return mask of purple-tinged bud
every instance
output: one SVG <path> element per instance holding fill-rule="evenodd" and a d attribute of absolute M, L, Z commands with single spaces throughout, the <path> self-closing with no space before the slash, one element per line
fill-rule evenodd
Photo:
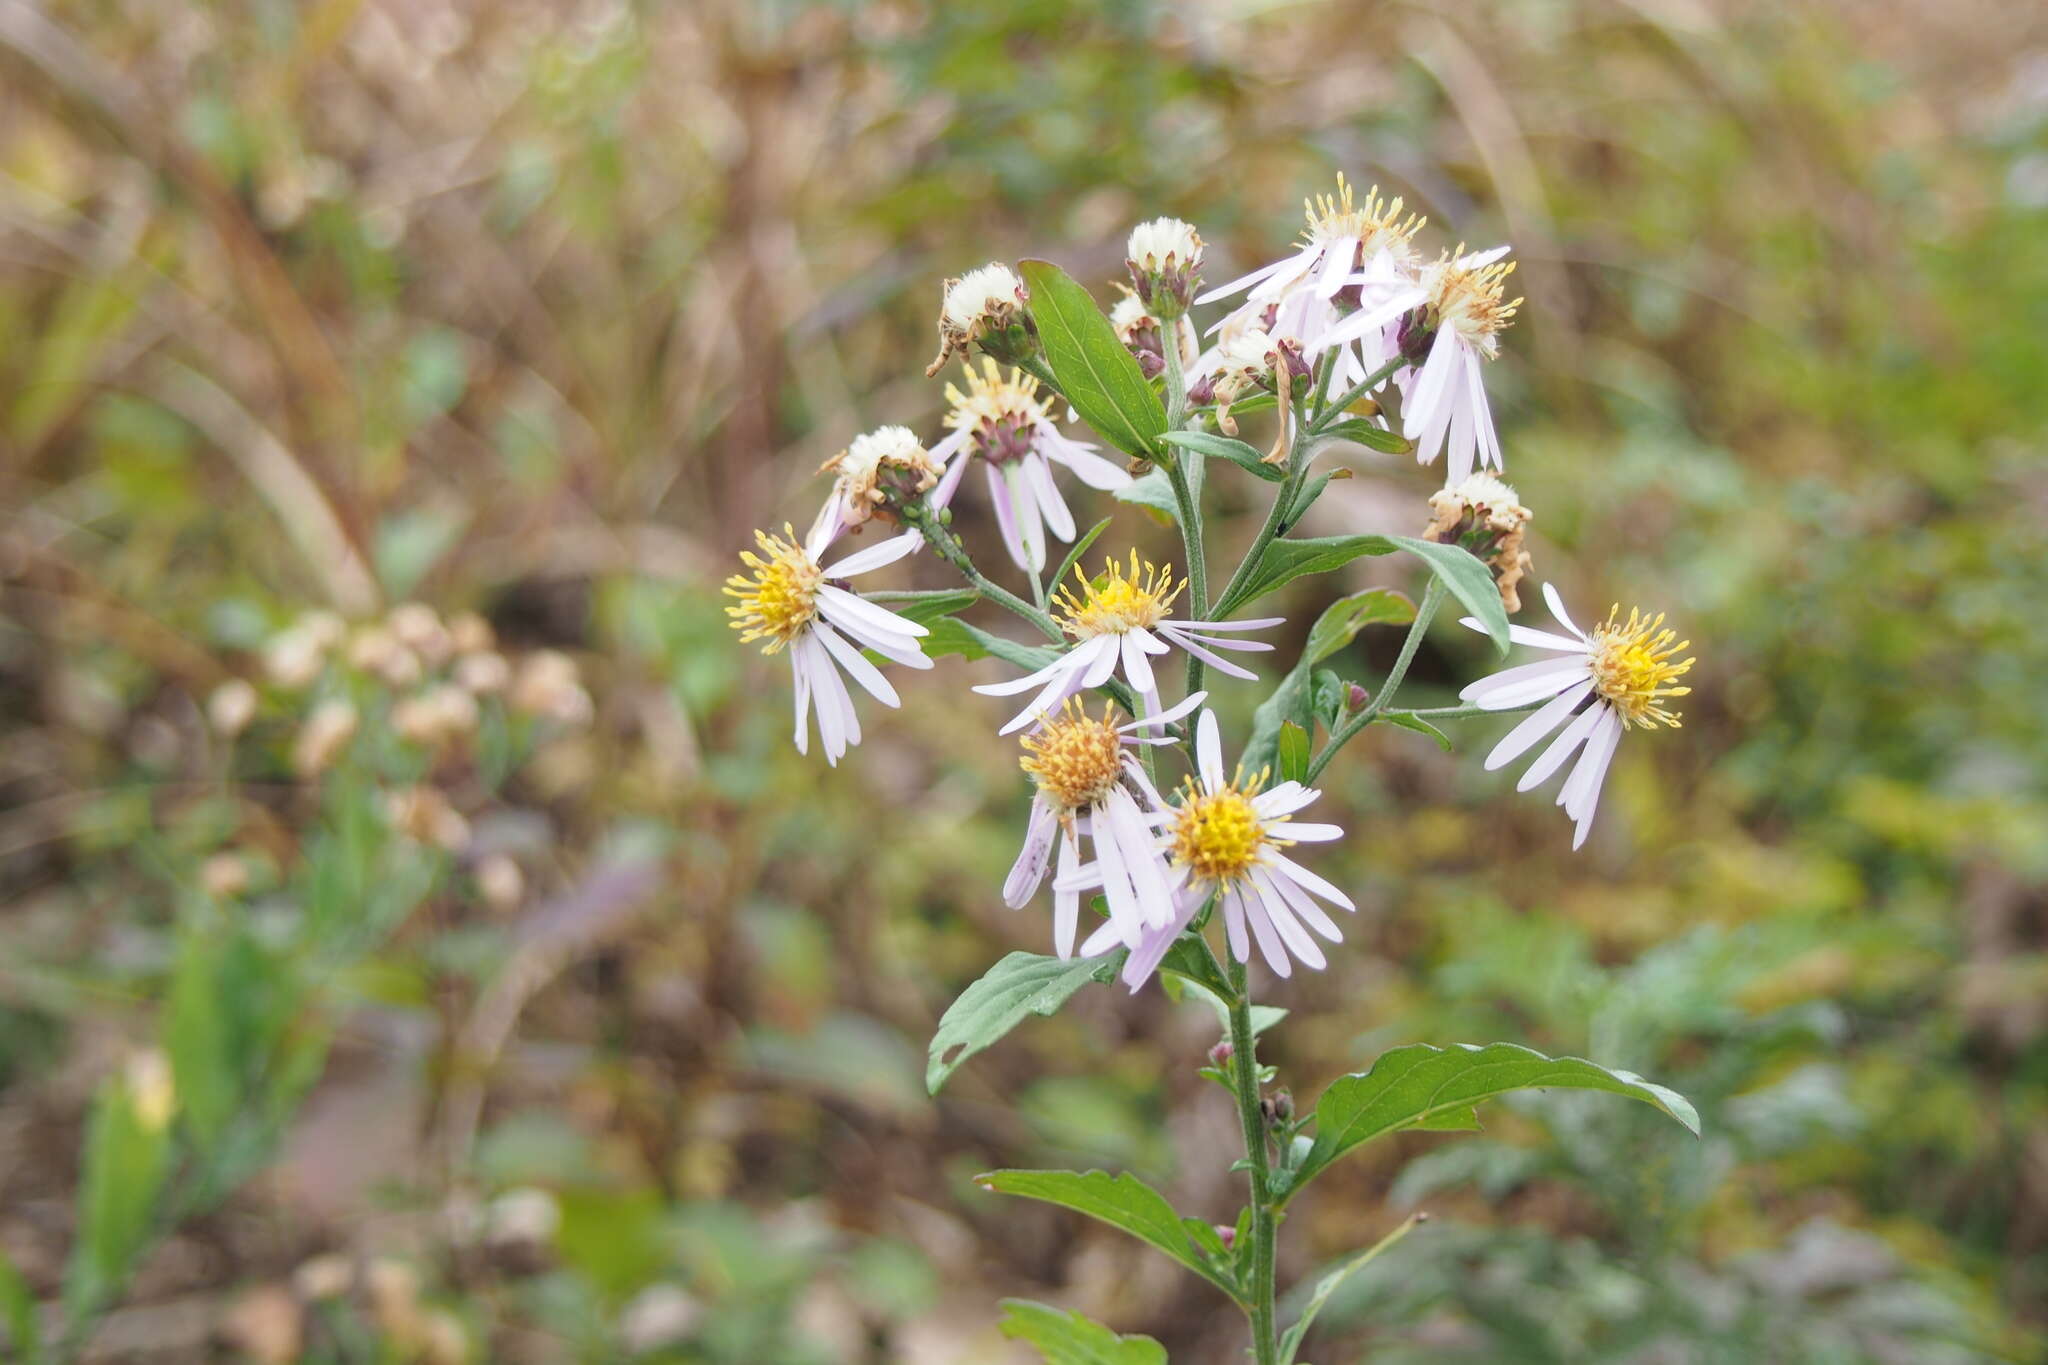
<path fill-rule="evenodd" d="M 1355 714 L 1363 710 L 1370 701 L 1371 694 L 1366 688 L 1355 682 L 1350 682 L 1347 687 L 1345 706 L 1347 713 Z"/>
<path fill-rule="evenodd" d="M 1226 1039 L 1219 1042 L 1209 1050 L 1208 1057 L 1212 1065 L 1219 1069 L 1229 1064 L 1234 1055 L 1233 1043 Z"/>

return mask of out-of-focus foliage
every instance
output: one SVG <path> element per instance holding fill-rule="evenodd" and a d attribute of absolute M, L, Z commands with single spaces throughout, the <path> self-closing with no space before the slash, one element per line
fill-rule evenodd
<path fill-rule="evenodd" d="M 1055 1211 L 996 1201 L 966 1179 L 990 1167 L 1112 1162 L 1219 1219 L 1236 1206 L 1213 1155 L 1236 1140 L 1225 1098 L 1194 1076 L 1215 1027 L 1204 1007 L 1095 988 L 965 1065 L 931 1104 L 919 1065 L 943 1004 L 1009 948 L 1044 949 L 1044 916 L 998 905 L 1026 791 L 957 659 L 832 772 L 790 751 L 784 669 L 734 646 L 712 590 L 754 525 L 812 503 L 817 462 L 881 420 L 936 430 L 940 386 L 921 377 L 941 275 L 1040 253 L 1099 289 L 1137 218 L 1177 212 L 1203 227 L 1216 274 L 1277 248 L 1336 170 L 1401 192 L 1454 239 L 1515 242 L 1528 301 L 1492 375 L 1512 476 L 1535 513 L 1537 575 L 1671 611 L 1702 657 L 1683 730 L 1622 760 L 1593 842 L 1572 858 L 1555 812 L 1479 770 L 1480 724 L 1447 756 L 1421 735 L 1373 733 L 1325 779 L 1355 836 L 1331 856 L 1362 917 L 1330 972 L 1287 986 L 1289 1074 L 1332 1076 L 1395 1044 L 1509 1037 L 1659 1077 L 1696 1101 L 1708 1136 L 1679 1156 L 1659 1117 L 1555 1097 L 1493 1112 L 1486 1139 L 1401 1138 L 1332 1173 L 1294 1248 L 1334 1256 L 1421 1206 L 1434 1216 L 1332 1299 L 1304 1353 L 1318 1359 L 1927 1361 L 2037 1358 L 2048 1290 L 2048 645 L 2048 19 L 2020 7 L 1526 0 L 1429 6 L 398 3 L 112 3 L 0 9 L 0 1253 L 0 1323 L 56 1311 L 100 1246 L 147 1245 L 85 1344 L 92 1359 L 445 1360 L 950 1361 L 1003 1359 L 999 1297 L 1056 1300 L 1195 1362 L 1222 1360 L 1203 1287 Z M 278 634 L 315 607 L 364 624 L 406 598 L 485 615 L 508 651 L 572 654 L 595 716 L 445 775 L 474 828 L 456 855 L 392 841 L 393 808 L 353 783 L 418 783 L 384 724 L 318 783 L 294 772 L 295 693 L 264 680 Z M 1317 533 L 1419 530 L 1429 474 L 1365 453 L 1319 507 Z M 149 1148 L 157 1045 L 175 1074 L 174 1151 L 113 1164 L 170 1192 L 141 1230 L 120 1198 L 81 1197 L 108 1151 Z M 229 747 L 204 713 L 226 678 L 258 681 L 264 718 Z M 1446 689 L 1471 674 L 1484 642 L 1441 630 L 1410 677 Z M 1353 670 L 1387 663 L 1366 631 Z"/>

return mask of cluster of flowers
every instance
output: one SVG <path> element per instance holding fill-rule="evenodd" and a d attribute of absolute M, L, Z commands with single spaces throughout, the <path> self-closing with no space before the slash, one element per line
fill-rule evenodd
<path fill-rule="evenodd" d="M 1171 615 L 1184 583 L 1134 554 L 1055 592 L 1048 609 L 1067 639 L 1054 661 L 1024 676 L 973 689 L 989 695 L 1034 694 L 1001 732 L 1024 731 L 1022 767 L 1036 785 L 1024 845 L 1003 891 L 1011 907 L 1025 905 L 1052 874 L 1057 952 L 1076 952 L 1081 895 L 1100 892 L 1108 919 L 1078 947 L 1084 956 L 1127 947 L 1125 978 L 1134 989 L 1153 973 L 1174 939 L 1213 897 L 1238 960 L 1250 960 L 1252 943 L 1276 974 L 1325 962 L 1318 940 L 1342 937 L 1323 904 L 1354 908 L 1343 892 L 1290 857 L 1293 845 L 1341 838 L 1338 827 L 1295 820 L 1319 792 L 1224 766 L 1217 722 L 1201 691 L 1163 707 L 1156 661 L 1178 649 L 1230 677 L 1256 676 L 1223 653 L 1271 650 L 1241 635 L 1281 625 L 1280 617 L 1218 622 Z M 1336 194 L 1311 201 L 1300 247 L 1280 259 L 1198 296 L 1204 243 L 1190 224 L 1162 218 L 1134 229 L 1126 255 L 1132 283 L 1109 318 L 1148 379 L 1178 368 L 1190 407 L 1232 433 L 1231 405 L 1270 392 L 1284 430 L 1312 378 L 1342 390 L 1382 381 L 1398 396 L 1400 429 L 1424 465 L 1444 456 L 1448 482 L 1430 501 L 1429 539 L 1464 546 L 1491 565 L 1507 611 L 1518 611 L 1530 513 L 1495 473 L 1503 461 L 1481 376 L 1521 301 L 1506 299 L 1507 247 L 1421 258 L 1412 242 L 1421 221 L 1372 191 L 1359 201 L 1340 177 Z M 795 686 L 795 745 L 806 751 L 813 712 L 828 763 L 861 739 L 848 679 L 887 706 L 899 705 L 894 687 L 864 651 L 910 668 L 932 667 L 920 646 L 926 627 L 858 594 L 847 581 L 913 554 L 941 527 L 970 462 L 981 462 L 1004 547 L 1041 594 L 1048 537 L 1071 543 L 1076 523 L 1055 477 L 1062 468 L 1093 490 L 1117 490 L 1133 475 L 1064 433 L 1030 369 L 1041 352 L 1028 289 L 1007 266 L 992 264 L 945 283 L 935 375 L 953 356 L 980 346 L 984 368 L 966 368 L 966 391 L 949 386 L 945 436 L 927 449 L 910 429 L 892 425 L 860 437 L 823 468 L 836 482 L 807 536 L 762 534 L 726 587 L 741 637 L 790 656 Z M 1543 595 L 1564 634 L 1516 625 L 1511 639 L 1554 656 L 1493 674 L 1460 694 L 1480 711 L 1535 710 L 1494 747 L 1485 764 L 1498 769 L 1555 734 L 1519 783 L 1527 791 L 1578 755 L 1559 798 L 1583 843 L 1622 732 L 1678 722 L 1666 705 L 1692 662 L 1659 617 L 1614 613 L 1590 631 L 1578 629 L 1548 585 Z M 1179 742 L 1168 727 L 1193 714 L 1194 772 L 1171 800 L 1158 790 L 1138 751 Z M 1079 695 L 1120 679 L 1133 703 L 1129 721 L 1088 714 Z M 1188 307 L 1240 296 L 1201 350 Z M 834 543 L 876 519 L 900 528 L 882 543 L 841 555 Z"/>
<path fill-rule="evenodd" d="M 398 834 L 469 860 L 479 892 L 492 908 L 507 910 L 522 902 L 526 883 L 519 862 L 505 851 L 476 849 L 469 820 L 450 791 L 456 775 L 476 767 L 480 728 L 492 711 L 568 729 L 588 724 L 595 708 L 573 659 L 557 650 L 540 650 L 509 657 L 482 616 L 463 611 L 446 620 L 422 602 L 405 602 L 376 619 L 352 626 L 330 610 L 309 611 L 270 638 L 261 649 L 262 672 L 273 704 L 294 718 L 289 758 L 296 775 L 311 782 L 335 766 L 364 732 L 367 717 L 373 731 L 398 741 L 397 767 L 418 780 L 402 780 L 382 795 L 383 815 Z M 259 719 L 266 694 L 245 678 L 220 683 L 207 700 L 210 725 L 223 739 L 234 740 Z M 261 856 L 226 850 L 211 857 L 201 868 L 201 887 L 219 899 L 246 894 Z"/>

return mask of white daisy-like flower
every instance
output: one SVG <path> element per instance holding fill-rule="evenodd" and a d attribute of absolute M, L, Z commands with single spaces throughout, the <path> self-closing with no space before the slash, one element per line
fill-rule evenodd
<path fill-rule="evenodd" d="M 1214 650 L 1269 651 L 1272 644 L 1217 637 L 1282 624 L 1280 617 L 1216 623 L 1168 617 L 1168 611 L 1184 585 L 1174 582 L 1172 569 L 1141 561 L 1133 550 L 1128 571 L 1114 559 L 1106 561 L 1103 574 L 1092 582 L 1075 566 L 1078 593 L 1062 586 L 1053 603 L 1063 628 L 1076 642 L 1049 665 L 1021 678 L 974 687 L 975 692 L 1004 697 L 1040 688 L 1037 696 L 999 731 L 1005 735 L 1045 719 L 1078 692 L 1104 685 L 1120 669 L 1142 702 L 1147 728 L 1159 724 L 1160 701 L 1150 656 L 1169 654 L 1175 645 L 1226 675 L 1253 680 L 1258 675 L 1217 655 Z"/>
<path fill-rule="evenodd" d="M 945 394 L 952 407 L 945 421 L 952 431 L 930 449 L 931 458 L 946 466 L 931 499 L 933 507 L 947 507 L 974 456 L 985 462 L 990 495 L 1005 548 L 1017 566 L 1036 576 L 1045 570 L 1047 532 L 1067 543 L 1077 534 L 1074 519 L 1051 474 L 1054 463 L 1066 467 L 1092 489 L 1114 490 L 1132 482 L 1128 472 L 1094 452 L 1096 447 L 1062 436 L 1038 393 L 1038 381 L 1014 369 L 1006 379 L 995 362 L 985 358 L 982 374 L 966 366 L 967 393 L 949 384 Z"/>
<path fill-rule="evenodd" d="M 1297 843 L 1339 840 L 1344 832 L 1337 825 L 1296 822 L 1292 817 L 1318 799 L 1321 793 L 1292 780 L 1262 791 L 1267 772 L 1226 776 L 1215 714 L 1204 709 L 1197 723 L 1196 751 L 1198 774 L 1188 779 L 1175 804 L 1158 810 L 1160 849 L 1168 858 L 1168 886 L 1174 898 L 1174 914 L 1166 925 L 1146 928 L 1143 942 L 1132 949 L 1120 976 L 1134 992 L 1153 974 L 1174 940 L 1213 895 L 1220 906 L 1232 955 L 1249 963 L 1254 940 L 1267 965 L 1280 977 L 1290 976 L 1295 961 L 1320 970 L 1328 963 L 1315 936 L 1340 943 L 1342 932 L 1317 899 L 1354 912 L 1355 904 L 1334 884 L 1294 862 L 1284 851 Z M 1083 957 L 1110 951 L 1121 939 L 1111 922 L 1082 944 Z M 1070 881 L 1085 889 L 1101 874 L 1099 864 L 1055 881 L 1056 892 Z"/>
<path fill-rule="evenodd" d="M 1412 238 L 1424 220 L 1404 213 L 1402 199 L 1384 200 L 1375 185 L 1360 202 L 1341 174 L 1336 196 L 1322 195 L 1305 202 L 1306 227 L 1299 247 L 1290 255 L 1206 292 L 1195 301 L 1204 303 L 1246 291 L 1246 303 L 1226 321 L 1251 322 L 1274 334 L 1296 338 L 1311 354 L 1338 343 L 1327 339 L 1345 316 L 1345 307 L 1361 300 L 1339 296 L 1364 284 L 1369 289 L 1408 279 L 1414 256 Z M 1355 348 L 1344 345 L 1333 381 L 1348 385 L 1366 377 Z M 1350 341 L 1363 333 L 1351 332 Z"/>
<path fill-rule="evenodd" d="M 1138 294 L 1152 311 L 1178 316 L 1185 312 L 1203 261 L 1203 242 L 1195 228 L 1183 220 L 1163 217 L 1139 224 L 1128 237 L 1126 265 Z"/>
<path fill-rule="evenodd" d="M 833 488 L 805 540 L 821 550 L 846 530 L 857 529 L 876 517 L 891 522 L 898 521 L 895 504 L 917 498 L 936 484 L 941 474 L 937 456 L 927 450 L 911 430 L 899 425 L 886 425 L 855 438 L 846 449 L 823 463 L 819 472 L 835 475 Z"/>
<path fill-rule="evenodd" d="M 907 532 L 822 567 L 818 559 L 827 543 L 816 538 L 798 545 L 792 528 L 785 526 L 785 538 L 756 531 L 760 555 L 744 550 L 741 557 L 749 572 L 729 577 L 724 592 L 738 601 L 726 609 L 743 641 L 764 640 L 763 653 L 789 651 L 794 682 L 795 744 L 800 753 L 807 752 L 810 713 L 815 703 L 818 730 L 828 762 L 833 764 L 862 737 L 856 711 L 842 672 L 886 706 L 898 707 L 898 694 L 879 669 L 862 654 L 863 647 L 907 668 L 930 669 L 933 665 L 916 642 L 928 629 L 866 600 L 836 582 L 880 568 L 915 550 L 922 542 L 916 532 Z"/>
<path fill-rule="evenodd" d="M 1152 822 L 1132 791 L 1133 784 L 1155 809 L 1164 805 L 1127 746 L 1175 742 L 1134 733 L 1150 724 L 1173 721 L 1198 706 L 1207 695 L 1198 691 L 1163 716 L 1112 726 L 1108 707 L 1097 720 L 1075 699 L 1041 729 L 1024 737 L 1022 767 L 1036 784 L 1024 843 L 1004 885 L 1005 904 L 1017 909 L 1033 898 L 1052 864 L 1054 840 L 1058 838 L 1058 883 L 1070 882 L 1082 867 L 1080 839 L 1091 839 L 1116 938 L 1135 950 L 1148 929 L 1167 925 L 1175 909 L 1167 888 L 1167 871 Z M 1055 886 L 1055 947 L 1060 958 L 1072 957 L 1078 925 L 1080 888 Z"/>
<path fill-rule="evenodd" d="M 927 377 L 935 376 L 953 354 L 964 352 L 972 342 L 1027 321 L 1028 290 L 1014 272 L 997 261 L 944 282 L 941 315 L 938 323 L 942 351 L 926 370 Z"/>
<path fill-rule="evenodd" d="M 1466 255 L 1462 246 L 1423 269 L 1411 285 L 1387 289 L 1376 306 L 1361 309 L 1322 335 L 1316 345 L 1326 347 L 1384 335 L 1412 311 L 1420 308 L 1434 333 L 1426 359 L 1396 376 L 1403 394 L 1403 435 L 1414 443 L 1418 462 L 1428 463 L 1447 451 L 1446 484 L 1459 484 L 1477 468 L 1502 468 L 1503 458 L 1483 385 L 1483 364 L 1499 353 L 1499 333 L 1510 324 L 1522 299 L 1504 299 L 1505 282 L 1515 264 L 1500 262 L 1508 246 Z"/>
<path fill-rule="evenodd" d="M 1671 685 L 1692 667 L 1694 659 L 1673 660 L 1689 644 L 1664 627 L 1662 613 L 1647 618 L 1634 608 L 1624 621 L 1616 605 L 1605 622 L 1586 633 L 1573 624 L 1553 586 L 1545 583 L 1542 595 L 1566 635 L 1511 624 L 1512 641 L 1555 653 L 1558 657 L 1512 667 L 1468 685 L 1459 696 L 1485 710 L 1507 710 L 1549 700 L 1510 731 L 1489 754 L 1484 765 L 1490 772 L 1512 762 L 1563 725 L 1564 729 L 1521 776 L 1516 789 L 1526 792 L 1542 783 L 1577 752 L 1579 756 L 1556 801 L 1576 823 L 1573 848 L 1580 848 L 1589 833 L 1604 780 L 1623 732 L 1632 728 L 1678 727 L 1680 718 L 1665 706 L 1665 700 L 1688 695 L 1691 688 Z M 1468 628 L 1485 630 L 1475 618 L 1463 619 Z"/>

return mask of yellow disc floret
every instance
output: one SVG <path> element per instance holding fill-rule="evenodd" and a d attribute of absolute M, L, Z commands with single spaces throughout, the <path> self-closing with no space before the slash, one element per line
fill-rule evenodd
<path fill-rule="evenodd" d="M 1415 215 L 1402 216 L 1403 201 L 1399 196 L 1390 201 L 1382 198 L 1376 185 L 1369 190 L 1362 203 L 1355 202 L 1352 188 L 1339 173 L 1337 195 L 1320 195 L 1305 201 L 1306 230 L 1304 236 L 1308 245 L 1346 238 L 1360 242 L 1360 259 L 1368 261 L 1384 249 L 1397 259 L 1406 259 L 1411 253 L 1410 240 L 1425 220 Z"/>
<path fill-rule="evenodd" d="M 945 397 L 952 406 L 945 424 L 954 429 L 973 429 L 984 423 L 1008 422 L 1019 427 L 1045 418 L 1045 404 L 1037 397 L 1038 381 L 1015 368 L 1007 378 L 994 360 L 984 357 L 982 372 L 977 372 L 971 364 L 963 366 L 968 387 L 965 393 L 951 383 L 946 386 Z"/>
<path fill-rule="evenodd" d="M 740 631 L 743 642 L 765 638 L 764 653 L 775 653 L 804 631 L 817 615 L 816 594 L 824 573 L 797 544 L 793 528 L 785 524 L 785 538 L 758 531 L 755 536 L 763 555 L 744 550 L 740 557 L 751 573 L 729 576 L 723 592 L 739 601 L 726 609 L 733 628 Z"/>
<path fill-rule="evenodd" d="M 1065 815 L 1090 808 L 1104 799 L 1120 780 L 1122 769 L 1121 742 L 1106 706 L 1103 718 L 1089 717 L 1079 699 L 1070 699 L 1061 715 L 1048 721 L 1037 733 L 1024 736 L 1021 743 L 1025 753 L 1019 765 L 1031 775 L 1046 798 Z"/>
<path fill-rule="evenodd" d="M 1679 726 L 1679 717 L 1662 705 L 1665 699 L 1687 696 L 1691 689 L 1669 685 L 1693 667 L 1693 657 L 1674 662 L 1672 657 L 1687 648 L 1690 642 L 1676 640 L 1674 631 L 1664 628 L 1664 614 L 1646 617 L 1633 607 L 1626 621 L 1619 620 L 1619 605 L 1612 607 L 1608 619 L 1591 633 L 1591 662 L 1595 691 L 1615 708 L 1626 726 Z"/>
<path fill-rule="evenodd" d="M 1462 243 L 1455 252 L 1448 253 L 1426 271 L 1422 282 L 1428 293 L 1427 306 L 1437 328 L 1451 328 L 1490 359 L 1498 351 L 1498 334 L 1510 324 L 1523 300 L 1504 298 L 1505 280 L 1513 271 L 1516 263 L 1498 261 L 1477 267 L 1458 264 L 1467 254 Z"/>
<path fill-rule="evenodd" d="M 1287 846 L 1291 841 L 1269 838 L 1266 820 L 1259 815 L 1252 801 L 1268 774 L 1264 770 L 1247 782 L 1241 770 L 1233 781 L 1211 793 L 1189 778 L 1181 794 L 1173 830 L 1172 860 L 1188 867 L 1195 877 L 1228 884 L 1247 875 L 1266 845 Z M 1284 824 L 1286 816 L 1270 823 Z"/>
<path fill-rule="evenodd" d="M 1070 588 L 1061 588 L 1054 599 L 1068 633 L 1081 641 L 1105 634 L 1122 634 L 1136 628 L 1150 628 L 1165 618 L 1182 585 L 1174 584 L 1171 566 L 1157 567 L 1148 561 L 1141 562 L 1135 550 L 1131 554 L 1129 572 L 1115 560 L 1106 560 L 1103 574 L 1091 581 L 1082 576 L 1078 565 L 1074 572 L 1081 591 L 1077 597 Z"/>

